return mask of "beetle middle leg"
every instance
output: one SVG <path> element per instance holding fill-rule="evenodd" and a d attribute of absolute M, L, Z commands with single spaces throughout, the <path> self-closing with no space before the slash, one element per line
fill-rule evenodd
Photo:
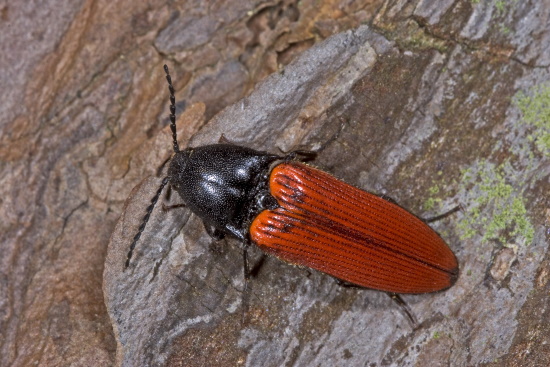
<path fill-rule="evenodd" d="M 444 213 L 430 218 L 426 218 L 424 221 L 427 223 L 434 222 L 442 219 L 447 217 L 448 216 L 453 214 L 458 211 L 463 210 L 463 208 L 459 205 L 455 206 L 455 207 Z"/>
<path fill-rule="evenodd" d="M 414 331 L 418 327 L 418 323 L 414 314 L 406 302 L 402 298 L 399 294 L 388 292 L 385 293 L 398 305 L 401 310 L 407 317 Z M 338 278 L 334 278 L 338 285 L 344 288 L 352 288 L 367 289 L 365 288 L 345 281 Z"/>
<path fill-rule="evenodd" d="M 249 297 L 248 286 L 251 273 L 250 274 L 250 269 L 249 256 L 248 252 L 250 245 L 250 240 L 246 239 L 243 243 L 243 263 L 244 283 L 242 297 L 242 319 L 241 321 L 244 326 L 246 323 L 246 315 L 249 307 Z"/>
<path fill-rule="evenodd" d="M 317 151 L 307 150 L 297 150 L 289 152 L 285 155 L 284 160 L 288 161 L 297 160 L 301 161 L 302 162 L 307 162 L 313 160 L 317 157 Z"/>
<path fill-rule="evenodd" d="M 251 290 L 250 285 L 251 278 L 256 277 L 260 270 L 266 259 L 266 255 L 262 253 L 260 258 L 256 261 L 251 261 L 250 254 L 249 252 L 251 243 L 250 239 L 246 239 L 243 243 L 243 267 L 244 283 L 242 297 L 242 321 L 243 325 L 246 324 L 246 315 L 248 312 L 249 307 Z"/>
<path fill-rule="evenodd" d="M 437 221 L 445 218 L 463 209 L 461 205 L 458 205 L 453 208 L 449 210 L 448 211 L 430 218 L 421 218 L 425 223 L 429 223 Z M 397 201 L 387 195 L 383 194 L 379 196 L 385 200 L 393 204 L 398 205 Z"/>
<path fill-rule="evenodd" d="M 186 207 L 185 203 L 181 203 L 172 205 L 167 205 L 164 203 L 162 203 L 162 207 L 163 211 L 166 211 L 178 208 Z M 172 190 L 172 186 L 170 185 L 168 185 L 168 187 L 166 191 L 165 198 L 166 201 L 170 201 Z"/>

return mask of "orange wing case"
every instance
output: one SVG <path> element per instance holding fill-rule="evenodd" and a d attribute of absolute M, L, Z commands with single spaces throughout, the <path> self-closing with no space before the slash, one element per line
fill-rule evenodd
<path fill-rule="evenodd" d="M 281 206 L 274 210 L 264 210 L 255 218 L 250 227 L 251 240 L 266 252 L 290 263 L 313 268 L 345 281 L 364 287 L 395 293 L 424 293 L 442 290 L 451 286 L 458 276 L 458 264 L 455 256 L 439 235 L 420 219 L 398 206 L 377 196 L 356 188 L 322 171 L 298 162 L 281 163 L 273 169 L 270 175 L 270 191 Z"/>

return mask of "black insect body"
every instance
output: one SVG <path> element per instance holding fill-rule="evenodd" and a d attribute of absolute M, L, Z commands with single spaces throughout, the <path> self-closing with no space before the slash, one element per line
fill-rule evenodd
<path fill-rule="evenodd" d="M 273 162 L 282 158 L 279 156 L 234 145 L 224 144 L 218 144 L 194 148 L 190 148 L 177 152 L 172 159 L 168 172 L 169 183 L 179 194 L 188 208 L 202 219 L 210 232 L 219 232 L 232 235 L 244 241 L 247 237 L 250 222 L 264 207 L 262 198 L 267 194 L 267 175 Z"/>

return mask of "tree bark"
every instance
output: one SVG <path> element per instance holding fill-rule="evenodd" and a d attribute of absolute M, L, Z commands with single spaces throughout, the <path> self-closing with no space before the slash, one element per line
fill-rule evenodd
<path fill-rule="evenodd" d="M 550 5 L 546 2 L 462 1 L 343 1 L 161 2 L 95 1 L 65 2 L 50 0 L 38 3 L 0 4 L 1 49 L 0 184 L 0 365 L 5 366 L 178 366 L 296 366 L 439 365 L 538 366 L 550 364 L 549 275 L 550 109 Z M 164 174 L 171 151 L 167 87 L 161 66 L 169 64 L 177 96 L 179 146 L 183 147 L 214 143 L 222 137 L 237 144 L 275 153 L 301 148 L 321 151 L 313 164 L 361 189 L 388 196 L 418 216 L 428 218 L 460 204 L 461 212 L 432 224 L 457 255 L 461 271 L 457 285 L 444 292 L 403 297 L 420 323 L 414 330 L 401 310 L 383 292 L 339 287 L 330 276 L 280 262 L 253 250 L 253 264 L 261 264 L 247 294 L 243 295 L 242 251 L 237 240 L 212 243 L 199 219 L 185 208 L 165 210 L 158 204 L 135 250 L 131 268 L 123 270 L 129 245 Z M 178 204 L 178 196 L 161 199 L 164 204 Z"/>

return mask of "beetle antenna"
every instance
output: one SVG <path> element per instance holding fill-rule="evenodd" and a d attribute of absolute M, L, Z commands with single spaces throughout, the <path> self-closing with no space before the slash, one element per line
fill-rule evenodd
<path fill-rule="evenodd" d="M 170 94 L 170 127 L 172 132 L 173 142 L 173 148 L 175 153 L 178 153 L 180 151 L 179 146 L 177 141 L 176 122 L 176 118 L 175 114 L 176 110 L 175 101 L 175 93 L 168 67 L 165 63 L 164 70 L 166 74 L 166 79 L 168 83 L 168 87 Z"/>
<path fill-rule="evenodd" d="M 155 195 L 152 199 L 150 204 L 146 211 L 146 213 L 143 219 L 138 231 L 135 235 L 127 255 L 127 258 L 125 264 L 125 269 L 129 268 L 131 258 L 136 245 L 142 233 L 143 232 L 152 212 L 160 196 L 163 189 L 169 181 L 169 177 L 165 177 L 162 182 Z"/>

